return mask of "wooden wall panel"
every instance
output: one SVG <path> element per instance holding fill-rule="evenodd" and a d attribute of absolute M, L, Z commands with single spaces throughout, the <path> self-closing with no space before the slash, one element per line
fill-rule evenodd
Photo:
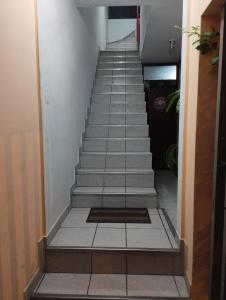
<path fill-rule="evenodd" d="M 0 58 L 1 71 L 0 76 L 0 200 L 0 300 L 22 300 L 24 290 L 31 279 L 40 268 L 38 248 L 38 243 L 43 236 L 45 228 L 44 223 L 43 176 L 42 142 L 41 137 L 40 104 L 39 87 L 37 41 L 36 14 L 36 2 L 32 0 L 22 0 L 17 2 L 12 0 L 3 0 L 0 4 L 0 35 L 1 39 Z"/>

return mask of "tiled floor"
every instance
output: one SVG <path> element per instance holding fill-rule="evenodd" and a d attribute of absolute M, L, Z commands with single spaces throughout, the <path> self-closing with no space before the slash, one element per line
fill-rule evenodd
<path fill-rule="evenodd" d="M 47 273 L 44 277 L 36 292 L 38 294 L 52 294 L 50 293 L 67 295 L 71 294 L 74 295 L 111 296 L 115 297 L 119 296 L 144 297 L 189 297 L 184 279 L 180 276 L 140 275 L 98 274 L 74 274 L 52 273 Z"/>
<path fill-rule="evenodd" d="M 148 209 L 151 221 L 151 224 L 115 223 L 86 223 L 86 222 L 90 209 L 80 208 L 72 208 L 62 225 L 51 242 L 49 246 L 72 247 L 119 248 L 135 248 L 137 249 L 142 248 L 167 249 L 178 248 L 174 238 L 170 230 L 166 220 L 161 210 L 155 209 Z"/>
<path fill-rule="evenodd" d="M 165 209 L 175 229 L 177 226 L 177 177 L 170 171 L 155 171 L 155 176 L 156 188 L 158 196 L 158 199 L 160 207 Z"/>

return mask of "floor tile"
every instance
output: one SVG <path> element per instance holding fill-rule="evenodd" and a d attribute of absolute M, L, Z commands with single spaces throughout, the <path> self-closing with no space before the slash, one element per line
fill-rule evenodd
<path fill-rule="evenodd" d="M 121 229 L 125 229 L 126 224 L 124 223 L 98 223 L 98 228 L 112 228 Z"/>
<path fill-rule="evenodd" d="M 95 247 L 125 247 L 126 245 L 126 240 L 125 229 L 121 229 L 103 228 L 97 228 L 97 229 L 93 245 Z"/>
<path fill-rule="evenodd" d="M 141 296 L 146 297 L 150 296 L 155 297 L 177 297 L 179 296 L 175 282 L 173 278 L 173 276 L 145 275 L 128 275 L 127 279 L 128 285 L 128 296 Z"/>
<path fill-rule="evenodd" d="M 90 279 L 90 274 L 74 274 L 54 273 L 50 273 L 46 274 L 42 282 L 37 291 L 37 293 L 42 294 L 46 294 L 44 293 L 51 294 L 49 293 L 56 294 L 76 294 L 85 295 L 87 292 Z"/>
<path fill-rule="evenodd" d="M 167 236 L 165 230 L 157 229 L 127 229 L 127 247 L 130 248 L 162 248 L 167 249 L 172 248 Z"/>
<path fill-rule="evenodd" d="M 182 276 L 174 276 L 178 290 L 181 297 L 187 297 L 189 296 L 185 280 L 184 279 Z"/>
<path fill-rule="evenodd" d="M 91 247 L 95 232 L 96 228 L 60 228 L 54 237 L 50 244 L 50 246 L 63 246 L 74 247 L 72 246 L 81 247 Z"/>
<path fill-rule="evenodd" d="M 86 222 L 88 217 L 88 212 L 86 213 L 70 213 L 66 218 L 62 224 L 61 227 L 85 227 L 96 228 L 97 224 L 98 223 L 88 223 Z"/>
<path fill-rule="evenodd" d="M 159 216 L 160 215 L 150 215 L 151 224 L 147 223 L 128 223 L 127 225 L 127 229 L 133 229 L 131 228 L 138 229 L 161 229 L 163 230 L 164 228 L 161 220 Z"/>
<path fill-rule="evenodd" d="M 91 276 L 91 280 L 88 294 L 90 295 L 94 295 L 119 296 L 126 296 L 126 275 L 102 274 L 94 274 Z"/>

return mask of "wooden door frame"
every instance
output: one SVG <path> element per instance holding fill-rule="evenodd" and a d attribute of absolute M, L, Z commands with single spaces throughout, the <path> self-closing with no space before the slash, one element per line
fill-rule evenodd
<path fill-rule="evenodd" d="M 210 299 L 225 299 L 226 294 L 223 288 L 222 279 L 224 271 L 225 262 L 224 251 L 224 226 L 225 188 L 225 167 L 222 162 L 226 160 L 226 120 L 225 116 L 226 108 L 226 84 L 225 86 L 226 78 L 226 7 L 224 6 L 221 19 L 221 35 L 220 50 L 219 73 L 217 108 L 216 131 L 216 139 L 214 177 L 215 175 L 214 190 L 214 200 L 213 223 L 212 253 L 211 270 L 211 278 Z"/>

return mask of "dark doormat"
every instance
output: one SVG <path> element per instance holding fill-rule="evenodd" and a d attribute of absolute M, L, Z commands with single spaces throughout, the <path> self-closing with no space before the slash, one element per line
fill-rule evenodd
<path fill-rule="evenodd" d="M 150 217 L 147 209 L 145 208 L 91 208 L 89 215 L 86 222 L 103 223 L 151 223 Z"/>

